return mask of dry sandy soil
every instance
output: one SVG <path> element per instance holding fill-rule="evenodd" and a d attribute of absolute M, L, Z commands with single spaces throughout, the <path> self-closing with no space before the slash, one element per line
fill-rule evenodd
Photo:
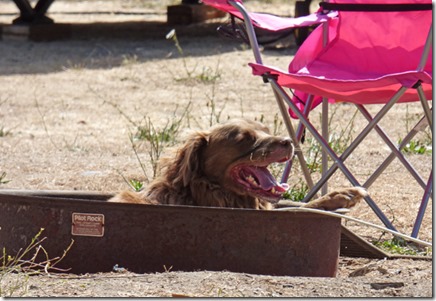
<path fill-rule="evenodd" d="M 166 2 L 116 1 L 59 1 L 50 8 L 51 16 L 59 22 L 76 24 L 71 39 L 47 42 L 0 40 L 0 174 L 5 173 L 0 189 L 59 190 L 78 190 L 114 193 L 128 187 L 124 179 L 137 179 L 146 183 L 153 175 L 148 143 L 129 138 L 149 121 L 159 130 L 177 120 L 181 120 L 180 130 L 175 137 L 177 143 L 191 130 L 208 128 L 212 124 L 234 117 L 243 117 L 261 120 L 281 134 L 285 134 L 285 126 L 274 122 L 278 112 L 270 88 L 252 75 L 247 64 L 253 59 L 250 50 L 241 43 L 220 37 L 213 31 L 218 23 L 206 26 L 194 25 L 177 30 L 184 56 L 180 54 L 173 41 L 165 40 L 165 34 L 171 28 L 164 25 L 150 30 L 144 21 L 165 21 Z M 399 296 L 433 297 L 432 261 L 407 259 L 379 260 L 341 257 L 337 278 L 279 277 L 221 272 L 173 272 L 151 274 L 115 273 L 84 275 L 42 275 L 29 278 L 25 291 L 14 292 L 26 296 L 96 296 L 117 297 L 169 296 L 330 297 L 376 297 Z M 368 191 L 401 233 L 411 233 L 422 191 L 396 159 L 386 172 Z M 349 167 L 362 183 L 390 152 L 376 135 L 371 133 L 347 161 Z M 381 124 L 396 142 L 419 117 L 420 104 L 397 105 Z M 352 118 L 356 110 L 350 104 L 333 105 L 332 133 L 340 133 L 352 119 L 353 135 L 367 123 L 361 117 Z M 296 45 L 289 48 L 263 51 L 264 61 L 285 69 L 296 50 Z M 352 222 L 345 222 L 349 228 L 369 241 L 380 239 L 381 231 Z M 433 156 L 412 154 L 407 157 L 425 177 L 430 173 Z M 349 215 L 372 223 L 381 224 L 366 204 L 359 204 Z M 11 1 L 0 1 L 0 23 L 9 24 L 16 15 L 16 9 Z M 432 202 L 430 202 L 419 236 L 422 240 L 432 242 Z M 294 9 L 274 0 L 270 6 L 252 3 L 257 9 L 291 15 Z M 333 178 L 330 189 L 351 186 L 341 174 Z M 312 122 L 318 124 L 320 112 L 318 108 L 312 112 Z M 298 168 L 294 168 L 289 183 L 296 183 Z M 429 134 L 420 133 L 417 139 L 425 142 Z M 110 32 L 104 24 L 93 22 L 113 22 Z M 308 141 L 303 147 L 305 152 L 311 145 Z M 134 151 L 144 165 L 145 174 Z M 378 105 L 368 109 L 375 113 Z M 386 234 L 383 239 L 392 238 Z"/>

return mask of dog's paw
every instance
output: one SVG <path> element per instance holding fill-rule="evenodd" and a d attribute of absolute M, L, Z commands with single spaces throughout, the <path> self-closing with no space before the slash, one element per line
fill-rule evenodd
<path fill-rule="evenodd" d="M 109 198 L 108 202 L 130 203 L 139 204 L 157 204 L 157 202 L 149 200 L 142 195 L 142 193 L 138 192 L 127 191 L 123 191 L 110 199 Z"/>
<path fill-rule="evenodd" d="M 353 207 L 365 197 L 368 195 L 367 191 L 362 187 L 356 187 L 350 188 L 343 189 L 329 193 L 322 197 L 313 201 L 306 203 L 301 207 L 319 209 L 331 211 L 335 210 L 339 208 L 349 208 Z"/>

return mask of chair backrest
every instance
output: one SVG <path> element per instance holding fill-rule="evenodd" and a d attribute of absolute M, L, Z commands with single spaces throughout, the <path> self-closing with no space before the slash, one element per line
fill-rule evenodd
<path fill-rule="evenodd" d="M 399 73 L 417 69 L 420 61 L 429 31 L 432 25 L 432 10 L 427 10 L 404 11 L 339 11 L 338 19 L 330 20 L 328 32 L 328 42 L 326 47 L 323 46 L 321 26 L 317 28 L 300 48 L 295 58 L 289 67 L 289 72 L 296 72 L 315 59 L 319 64 L 334 65 L 353 74 L 363 74 L 367 75 L 372 73 L 376 76 L 383 74 Z M 387 0 L 383 1 L 365 0 L 336 0 L 329 3 L 344 4 L 378 4 L 382 5 L 391 4 L 431 4 L 430 0 Z M 424 70 L 431 74 L 432 70 L 432 49 L 428 55 Z M 339 51 L 331 51 L 333 47 Z"/>

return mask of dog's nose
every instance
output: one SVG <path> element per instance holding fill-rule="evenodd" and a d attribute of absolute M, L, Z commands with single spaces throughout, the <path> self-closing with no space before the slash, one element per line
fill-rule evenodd
<path fill-rule="evenodd" d="M 282 138 L 284 139 L 280 140 L 280 144 L 284 146 L 290 146 L 292 144 L 292 140 L 289 138 Z"/>

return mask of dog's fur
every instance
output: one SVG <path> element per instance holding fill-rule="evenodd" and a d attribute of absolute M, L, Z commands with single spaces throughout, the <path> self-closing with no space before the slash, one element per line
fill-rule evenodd
<path fill-rule="evenodd" d="M 160 174 L 144 191 L 138 192 L 123 191 L 108 201 L 115 202 L 151 204 L 164 204 L 261 209 L 272 209 L 287 189 L 287 184 L 278 184 L 267 169 L 268 165 L 275 162 L 284 162 L 293 157 L 294 148 L 289 138 L 273 136 L 265 126 L 258 122 L 240 119 L 228 122 L 214 127 L 209 131 L 197 132 L 191 135 L 180 149 L 178 149 L 174 157 L 161 160 L 160 165 Z M 314 201 L 301 205 L 305 207 L 332 210 L 339 208 L 351 208 L 367 194 L 363 188 L 350 188 L 334 192 Z"/>

